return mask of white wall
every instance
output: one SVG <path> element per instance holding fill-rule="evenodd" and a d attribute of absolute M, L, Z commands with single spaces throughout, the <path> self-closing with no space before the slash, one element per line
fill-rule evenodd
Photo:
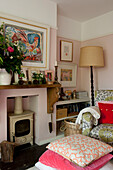
<path fill-rule="evenodd" d="M 81 23 L 76 21 L 63 16 L 58 15 L 58 36 L 61 37 L 62 37 L 74 40 L 79 40 L 80 42 L 81 38 Z"/>
<path fill-rule="evenodd" d="M 34 21 L 36 21 L 43 24 L 46 24 L 52 27 L 57 27 L 57 4 L 48 0 L 16 0 L 0 0 L 0 12 L 6 13 L 10 15 L 17 16 L 15 17 L 20 17 L 24 19 L 28 19 Z"/>
<path fill-rule="evenodd" d="M 76 21 L 66 17 L 58 15 L 58 36 L 61 37 L 62 37 L 75 40 L 84 41 L 91 39 L 100 37 L 108 35 L 113 33 L 113 11 L 110 12 L 105 14 L 82 23 Z"/>
<path fill-rule="evenodd" d="M 100 37 L 111 34 L 113 33 L 113 11 L 112 11 L 108 13 L 95 18 L 87 21 L 87 22 L 82 23 L 81 34 L 81 40 L 83 41 L 91 39 Z"/>

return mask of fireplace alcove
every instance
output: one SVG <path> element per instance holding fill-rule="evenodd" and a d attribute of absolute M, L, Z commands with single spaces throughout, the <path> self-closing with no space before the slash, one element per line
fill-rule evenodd
<path fill-rule="evenodd" d="M 7 112 L 10 112 L 13 107 L 14 103 L 13 98 L 19 96 L 23 96 L 23 109 L 26 110 L 30 110 L 34 112 L 34 142 L 39 145 L 46 143 L 50 139 L 55 137 L 56 135 L 55 120 L 55 116 L 56 116 L 52 109 L 49 99 L 50 99 L 50 95 L 52 95 L 52 90 L 57 88 L 61 86 L 58 84 L 59 85 L 43 86 L 44 85 L 40 86 L 17 86 L 13 85 L 7 86 L 0 86 L 0 135 L 0 142 L 4 141 L 2 140 L 7 140 Z M 51 120 L 51 115 L 46 113 L 52 113 L 53 115 L 53 130 L 51 134 L 49 131 L 49 123 Z M 52 102 L 52 106 L 55 102 L 55 100 L 53 104 Z"/>

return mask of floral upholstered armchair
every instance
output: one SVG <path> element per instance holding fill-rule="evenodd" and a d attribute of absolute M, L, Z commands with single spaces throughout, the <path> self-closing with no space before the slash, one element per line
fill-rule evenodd
<path fill-rule="evenodd" d="M 99 90 L 95 92 L 95 104 L 98 108 L 99 107 L 101 115 L 100 114 L 100 118 L 97 124 L 98 125 L 94 125 L 94 117 L 90 112 L 86 112 L 82 114 L 82 134 L 88 136 L 95 138 L 111 145 L 113 145 L 113 91 L 109 90 Z"/>

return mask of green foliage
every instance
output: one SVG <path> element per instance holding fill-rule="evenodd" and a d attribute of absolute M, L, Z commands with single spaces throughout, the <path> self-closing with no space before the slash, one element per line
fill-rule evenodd
<path fill-rule="evenodd" d="M 25 78 L 25 75 L 21 70 L 19 76 L 20 79 Z"/>
<path fill-rule="evenodd" d="M 34 71 L 32 78 L 36 80 L 43 80 L 45 76 L 41 73 L 35 73 Z"/>
<path fill-rule="evenodd" d="M 46 82 L 45 76 L 41 73 L 38 73 L 34 72 L 32 76 L 33 79 L 36 80 L 41 83 L 45 84 Z"/>
<path fill-rule="evenodd" d="M 24 61 L 24 57 L 21 47 L 18 46 L 18 41 L 16 41 L 13 43 L 14 42 L 9 42 L 7 38 L 7 37 L 4 36 L 4 24 L 2 24 L 0 28 L 0 68 L 5 68 L 8 73 L 12 72 L 10 71 L 15 72 L 17 72 L 19 75 L 20 73 L 22 62 L 23 59 Z"/>

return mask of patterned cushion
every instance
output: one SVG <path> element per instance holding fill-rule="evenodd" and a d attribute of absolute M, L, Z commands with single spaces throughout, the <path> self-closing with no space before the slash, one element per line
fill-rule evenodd
<path fill-rule="evenodd" d="M 90 135 L 92 137 L 100 140 L 106 143 L 113 145 L 113 124 L 101 124 L 97 126 L 91 130 Z"/>
<path fill-rule="evenodd" d="M 82 134 L 88 136 L 89 136 L 91 129 L 92 131 L 93 125 L 93 120 L 94 118 L 91 113 L 87 112 L 83 114 L 82 119 Z"/>
<path fill-rule="evenodd" d="M 98 90 L 96 91 L 95 92 L 95 105 L 96 103 L 96 102 L 101 101 L 113 101 L 113 91 L 111 90 Z"/>
<path fill-rule="evenodd" d="M 113 147 L 100 141 L 90 137 L 79 134 L 74 134 L 76 135 L 73 135 L 59 139 L 59 140 L 52 142 L 47 146 L 47 148 L 61 155 L 65 158 L 77 164 L 82 167 L 84 167 L 86 166 L 93 161 L 96 160 L 110 152 L 113 151 Z"/>

